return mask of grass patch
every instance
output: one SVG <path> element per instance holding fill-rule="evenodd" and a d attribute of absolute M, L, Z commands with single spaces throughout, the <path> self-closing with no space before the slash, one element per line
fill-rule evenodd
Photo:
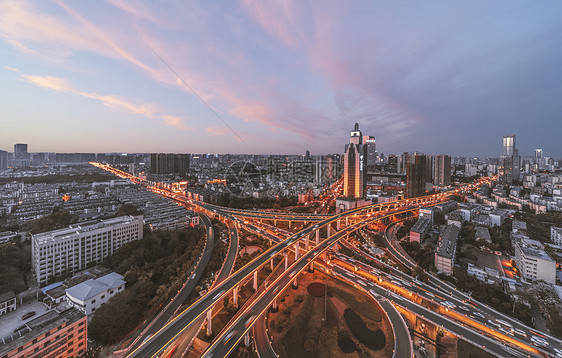
<path fill-rule="evenodd" d="M 366 324 L 360 316 L 351 309 L 346 309 L 344 312 L 344 318 L 350 330 L 357 340 L 363 344 L 367 347 L 372 350 L 379 350 L 385 347 L 385 337 L 383 332 L 379 329 L 372 331 L 367 328 Z"/>
<path fill-rule="evenodd" d="M 338 346 L 342 352 L 347 353 L 351 353 L 356 352 L 357 348 L 353 340 L 346 334 L 342 335 L 344 336 L 338 336 Z"/>
<path fill-rule="evenodd" d="M 363 294 L 356 291 L 352 294 L 346 290 L 341 289 L 330 286 L 330 292 L 338 296 L 355 311 L 359 312 L 368 319 L 378 322 L 382 322 L 382 316 L 379 310 L 375 306 L 370 299 L 369 299 Z"/>
<path fill-rule="evenodd" d="M 307 286 L 307 290 L 309 294 L 314 296 L 315 297 L 322 297 L 324 296 L 326 291 L 326 287 L 323 283 L 317 282 L 313 282 Z"/>
<path fill-rule="evenodd" d="M 311 355 L 315 356 L 313 352 L 305 352 L 305 341 L 307 328 L 307 324 L 311 315 L 313 305 L 315 298 L 312 296 L 307 296 L 304 301 L 302 307 L 291 328 L 284 337 L 283 341 L 286 351 L 290 357 L 311 357 Z M 276 323 L 277 327 L 280 323 Z"/>
<path fill-rule="evenodd" d="M 460 338 L 457 342 L 457 358 L 491 358 L 495 356 L 467 342 Z"/>

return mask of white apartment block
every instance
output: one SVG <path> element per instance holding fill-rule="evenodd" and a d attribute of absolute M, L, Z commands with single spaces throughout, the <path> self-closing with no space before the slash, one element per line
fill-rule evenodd
<path fill-rule="evenodd" d="M 143 220 L 142 216 L 124 216 L 106 220 L 102 220 L 96 223 L 83 225 L 79 224 L 72 225 L 68 228 L 32 235 L 32 265 L 39 286 L 45 286 L 51 277 L 68 272 L 74 273 L 86 268 L 90 263 L 99 264 L 105 258 L 113 253 L 125 244 L 143 238 Z"/>
<path fill-rule="evenodd" d="M 562 227 L 557 227 L 551 226 L 551 242 L 552 242 L 556 245 L 562 246 Z"/>
<path fill-rule="evenodd" d="M 515 247 L 516 264 L 521 273 L 521 277 L 529 281 L 533 281 L 542 280 L 550 284 L 554 284 L 556 279 L 556 263 L 544 250 L 544 245 L 540 242 L 535 240 L 524 238 L 516 240 L 514 247 Z"/>

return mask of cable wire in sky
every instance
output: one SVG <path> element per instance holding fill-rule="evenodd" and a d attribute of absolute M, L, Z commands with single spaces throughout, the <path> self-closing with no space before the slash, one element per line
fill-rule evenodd
<path fill-rule="evenodd" d="M 201 97 L 180 75 L 180 74 L 173 69 L 151 46 L 149 46 L 152 51 L 169 70 L 189 89 L 200 101 L 208 107 L 223 124 L 227 126 L 230 131 L 242 142 L 249 148 L 252 153 L 256 153 L 253 149 L 234 129 L 220 116 L 218 112 Z"/>

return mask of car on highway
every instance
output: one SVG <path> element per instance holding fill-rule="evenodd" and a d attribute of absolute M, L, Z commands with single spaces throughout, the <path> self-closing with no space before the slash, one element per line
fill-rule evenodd
<path fill-rule="evenodd" d="M 223 344 L 226 345 L 231 338 L 235 335 L 237 331 L 235 330 L 232 331 L 226 335 L 226 336 L 223 341 Z"/>
<path fill-rule="evenodd" d="M 219 297 L 224 293 L 224 290 L 222 290 L 213 297 L 213 300 L 215 300 Z"/>
<path fill-rule="evenodd" d="M 474 312 L 474 315 L 482 319 L 485 319 L 485 317 L 482 313 L 478 312 Z"/>
<path fill-rule="evenodd" d="M 441 303 L 443 304 L 441 305 L 443 305 L 450 309 L 455 309 L 456 307 L 456 305 L 449 301 L 445 301 Z"/>
<path fill-rule="evenodd" d="M 513 328 L 513 332 L 516 334 L 525 338 L 527 338 L 527 334 L 522 330 L 517 328 Z"/>
<path fill-rule="evenodd" d="M 251 315 L 246 321 L 245 326 L 247 329 L 250 324 L 251 324 L 252 320 L 256 317 L 255 313 L 254 315 Z"/>

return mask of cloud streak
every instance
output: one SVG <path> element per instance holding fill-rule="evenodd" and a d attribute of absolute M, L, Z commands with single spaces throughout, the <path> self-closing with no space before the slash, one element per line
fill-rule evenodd
<path fill-rule="evenodd" d="M 166 125 L 174 128 L 186 131 L 193 130 L 185 124 L 188 118 L 163 113 L 164 111 L 158 105 L 151 103 L 135 103 L 119 96 L 111 95 L 103 95 L 95 93 L 81 91 L 74 88 L 67 79 L 50 76 L 43 76 L 23 75 L 21 80 L 34 85 L 43 88 L 59 92 L 68 93 L 95 100 L 100 102 L 105 106 L 109 108 L 127 112 L 132 114 L 144 116 L 151 119 L 157 119 L 161 121 Z"/>

